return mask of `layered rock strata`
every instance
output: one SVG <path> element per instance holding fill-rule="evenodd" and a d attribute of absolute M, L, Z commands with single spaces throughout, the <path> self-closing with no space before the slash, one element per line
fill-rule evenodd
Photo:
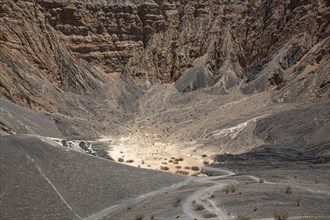
<path fill-rule="evenodd" d="M 190 1 L 150 0 L 146 1 L 132 0 L 100 1 L 76 0 L 64 1 L 60 0 L 16 1 L 6 0 L 0 3 L 1 81 L 1 94 L 13 101 L 36 110 L 57 111 L 57 103 L 65 101 L 66 92 L 82 93 L 99 91 L 103 82 L 107 83 L 109 76 L 117 79 L 129 73 L 134 76 L 137 82 L 166 83 L 174 82 L 190 69 L 202 67 L 206 71 L 207 84 L 222 94 L 230 94 L 230 89 L 238 85 L 248 83 L 241 88 L 243 93 L 259 92 L 272 88 L 283 88 L 294 84 L 294 90 L 288 93 L 301 93 L 296 83 L 307 78 L 307 84 L 313 86 L 313 94 L 306 94 L 301 98 L 308 99 L 326 96 L 329 86 L 329 78 L 326 73 L 329 69 L 329 2 L 324 0 L 286 1 L 273 0 L 261 1 L 226 1 L 208 0 Z"/>

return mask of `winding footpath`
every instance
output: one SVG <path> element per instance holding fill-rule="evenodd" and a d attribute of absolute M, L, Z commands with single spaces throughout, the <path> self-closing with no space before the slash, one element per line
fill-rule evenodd
<path fill-rule="evenodd" d="M 218 191 L 223 189 L 230 184 L 234 184 L 238 183 L 237 181 L 229 180 L 218 182 L 219 180 L 223 180 L 229 177 L 236 175 L 234 172 L 229 171 L 218 168 L 208 167 L 204 167 L 202 171 L 204 172 L 212 172 L 218 176 L 196 178 L 194 181 L 195 182 L 203 184 L 206 186 L 196 191 L 192 194 L 186 198 L 182 205 L 182 209 L 184 214 L 190 219 L 204 219 L 204 217 L 199 213 L 199 209 L 204 209 L 213 216 L 216 216 L 212 218 L 206 218 L 209 219 L 231 219 L 232 217 L 227 215 L 216 205 L 214 201 L 210 199 L 214 191 Z M 215 185 L 207 187 L 210 184 L 215 184 Z"/>
<path fill-rule="evenodd" d="M 152 197 L 155 197 L 171 190 L 179 189 L 180 187 L 199 184 L 199 189 L 195 191 L 191 194 L 180 204 L 184 215 L 181 219 L 194 220 L 196 219 L 201 220 L 231 220 L 236 219 L 236 216 L 232 216 L 225 213 L 219 206 L 216 201 L 212 200 L 212 196 L 214 192 L 225 189 L 224 188 L 228 185 L 238 184 L 239 182 L 231 178 L 237 175 L 234 172 L 214 167 L 204 167 L 202 170 L 203 173 L 212 173 L 213 176 L 201 177 L 193 177 L 189 178 L 185 181 L 178 183 L 166 188 L 142 195 L 139 197 L 124 203 L 116 205 L 101 211 L 100 212 L 86 218 L 86 220 L 96 220 L 101 219 L 106 216 L 109 217 L 113 214 L 138 204 L 143 201 Z M 288 219 L 293 220 L 307 218 L 312 219 L 315 217 L 301 216 L 293 216 Z M 260 178 L 250 175 L 243 175 L 255 181 L 259 182 Z M 259 218 L 258 220 L 272 220 L 275 218 Z M 279 184 L 265 181 L 264 183 L 275 184 Z"/>

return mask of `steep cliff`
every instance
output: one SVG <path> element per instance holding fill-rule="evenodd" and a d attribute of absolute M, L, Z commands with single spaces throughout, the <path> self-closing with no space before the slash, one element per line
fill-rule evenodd
<path fill-rule="evenodd" d="M 1 20 L 0 39 L 1 43 L 0 48 L 0 74 L 0 82 L 1 94 L 16 103 L 37 110 L 44 110 L 53 112 L 57 112 L 57 106 L 65 101 L 68 93 L 73 92 L 78 94 L 82 94 L 102 90 L 101 85 L 102 82 L 107 82 L 107 76 L 85 61 L 71 55 L 72 52 L 67 48 L 58 32 L 53 29 L 48 23 L 40 5 L 28 2 L 21 1 L 15 2 L 9 1 L 1 2 Z"/>
<path fill-rule="evenodd" d="M 14 102 L 38 110 L 57 111 L 58 103 L 64 102 L 67 92 L 82 93 L 102 92 L 103 83 L 109 84 L 110 77 L 117 79 L 128 74 L 132 75 L 138 83 L 173 83 L 191 68 L 202 68 L 205 80 L 202 84 L 206 86 L 213 86 L 213 92 L 228 94 L 233 87 L 240 84 L 242 93 L 260 92 L 272 88 L 284 88 L 285 93 L 277 94 L 276 99 L 283 100 L 289 93 L 305 100 L 327 96 L 329 85 L 329 32 L 329 3 L 323 0 L 285 1 L 274 0 L 260 1 L 228 1 L 206 0 L 193 1 L 129 0 L 101 0 L 95 1 L 81 0 L 57 1 L 43 0 L 10 1 L 6 0 L 0 3 L 1 94 Z M 306 93 L 306 86 L 313 87 Z M 303 80 L 305 86 L 299 86 Z"/>
<path fill-rule="evenodd" d="M 229 89 L 244 82 L 242 88 L 243 93 L 261 92 L 273 88 L 283 88 L 290 85 L 290 100 L 297 98 L 295 93 L 305 93 L 308 86 L 313 94 L 303 94 L 303 99 L 312 99 L 316 96 L 324 95 L 325 87 L 329 88 L 329 78 L 325 72 L 329 72 L 329 35 L 330 31 L 329 24 L 329 11 L 325 1 L 285 1 L 273 1 L 182 1 L 178 4 L 158 1 L 166 17 L 167 30 L 153 34 L 145 49 L 131 59 L 128 64 L 129 70 L 137 77 L 147 75 L 152 81 L 171 82 L 176 81 L 184 72 L 193 67 L 205 67 L 209 85 L 213 85 L 221 93 L 227 94 Z M 291 85 L 303 80 L 306 85 L 299 89 Z"/>

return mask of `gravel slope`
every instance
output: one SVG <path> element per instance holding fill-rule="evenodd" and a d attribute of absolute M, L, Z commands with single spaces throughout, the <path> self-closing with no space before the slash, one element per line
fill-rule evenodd
<path fill-rule="evenodd" d="M 31 136 L 1 136 L 1 213 L 1 219 L 75 219 L 84 218 L 111 206 L 138 196 L 142 194 L 166 187 L 185 179 L 184 177 L 148 170 L 133 168 L 96 157 L 91 156 L 67 149 L 41 141 L 39 138 Z"/>

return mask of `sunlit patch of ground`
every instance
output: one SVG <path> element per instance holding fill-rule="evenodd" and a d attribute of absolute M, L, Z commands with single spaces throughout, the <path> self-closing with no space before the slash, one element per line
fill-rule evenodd
<path fill-rule="evenodd" d="M 201 176 L 200 169 L 204 166 L 212 163 L 213 161 L 212 156 L 205 154 L 201 154 L 195 151 L 191 148 L 185 149 L 181 149 L 176 146 L 158 142 L 154 143 L 148 141 L 140 135 L 134 135 L 129 137 L 116 139 L 107 137 L 101 140 L 109 140 L 112 142 L 109 146 L 108 154 L 116 161 L 122 163 L 132 166 L 163 171 L 185 175 L 194 175 Z"/>

